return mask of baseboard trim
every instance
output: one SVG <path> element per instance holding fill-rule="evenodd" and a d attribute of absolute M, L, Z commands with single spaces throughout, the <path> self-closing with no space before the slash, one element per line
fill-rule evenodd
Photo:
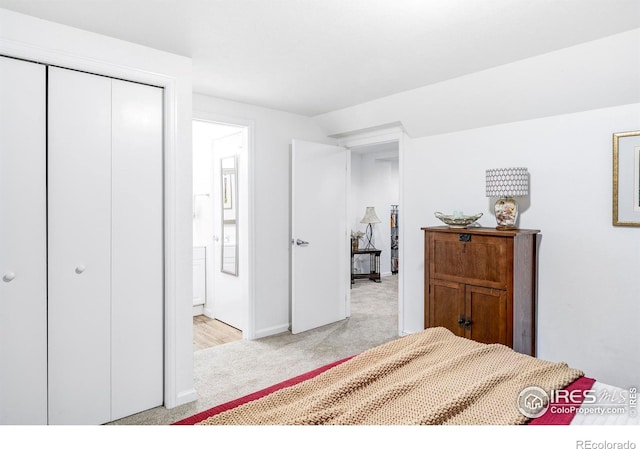
<path fill-rule="evenodd" d="M 192 315 L 195 316 L 203 314 L 203 306 L 201 305 L 197 305 L 192 307 Z"/>
<path fill-rule="evenodd" d="M 269 336 L 279 334 L 285 332 L 289 332 L 290 328 L 289 323 L 280 325 L 268 328 L 259 330 L 256 331 L 254 335 L 254 339 L 264 338 Z"/>
<path fill-rule="evenodd" d="M 197 391 L 194 389 L 189 389 L 191 390 L 186 390 L 177 394 L 176 397 L 176 403 L 171 407 L 165 406 L 165 408 L 169 409 L 195 401 L 198 397 Z"/>

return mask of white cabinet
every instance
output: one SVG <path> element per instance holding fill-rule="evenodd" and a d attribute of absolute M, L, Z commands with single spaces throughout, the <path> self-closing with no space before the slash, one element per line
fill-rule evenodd
<path fill-rule="evenodd" d="M 26 74 L 15 75 L 13 80 L 5 75 L 5 68 L 16 64 L 2 57 L 2 112 L 0 200 L 0 271 L 16 274 L 14 280 L 2 282 L 1 314 L 0 423 L 100 424 L 163 404 L 163 266 L 162 89 L 66 69 L 19 62 L 40 69 L 39 81 L 35 85 Z M 31 396 L 35 411 L 25 417 L 20 413 L 25 396 Z M 13 107 L 15 120 L 5 120 L 5 108 Z M 39 134 L 42 141 L 26 147 Z M 45 128 L 49 147 L 44 151 Z M 43 83 L 48 70 L 48 87 Z M 18 145 L 4 145 L 14 139 Z M 9 368 L 5 360 L 16 361 Z M 27 120 L 20 119 L 22 109 Z"/>
<path fill-rule="evenodd" d="M 201 306 L 205 304 L 206 300 L 206 247 L 193 247 L 193 306 Z"/>

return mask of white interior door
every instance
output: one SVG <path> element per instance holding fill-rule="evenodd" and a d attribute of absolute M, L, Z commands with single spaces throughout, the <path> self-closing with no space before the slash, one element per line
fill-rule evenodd
<path fill-rule="evenodd" d="M 239 330 L 246 330 L 246 300 L 243 296 L 243 286 L 248 273 L 240 271 L 239 248 L 246 239 L 241 239 L 240 226 L 241 222 L 240 211 L 247 206 L 241 202 L 240 195 L 247 185 L 240 183 L 239 163 L 246 152 L 247 140 L 247 131 L 237 127 L 229 127 L 234 133 L 215 140 L 213 144 L 213 197 L 215 248 L 213 268 L 213 277 L 214 293 L 212 297 L 213 317 Z"/>
<path fill-rule="evenodd" d="M 0 424 L 47 424 L 46 259 L 46 84 L 45 66 L 0 56 Z"/>
<path fill-rule="evenodd" d="M 294 140 L 291 147 L 291 161 L 292 253 L 291 257 L 292 333 L 298 333 L 346 318 L 349 251 L 347 235 L 347 173 L 349 152 L 344 148 L 330 145 Z"/>
<path fill-rule="evenodd" d="M 48 370 L 49 376 L 49 424 L 101 424 L 163 404 L 163 146 L 162 89 L 59 68 L 49 68 L 48 242 L 49 246 Z"/>
<path fill-rule="evenodd" d="M 110 368 L 111 227 L 111 79 L 70 70 L 51 67 L 49 71 L 49 134 L 48 165 L 49 329 L 49 424 L 96 424 L 110 421 Z"/>
<path fill-rule="evenodd" d="M 163 399 L 163 205 L 163 92 L 160 88 L 112 79 L 112 156 L 111 291 L 111 421 L 163 404 Z"/>

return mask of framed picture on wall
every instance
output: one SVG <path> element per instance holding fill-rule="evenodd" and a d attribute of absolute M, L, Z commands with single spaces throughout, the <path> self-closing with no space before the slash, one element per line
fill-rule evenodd
<path fill-rule="evenodd" d="M 640 131 L 613 133 L 613 226 L 640 226 Z"/>

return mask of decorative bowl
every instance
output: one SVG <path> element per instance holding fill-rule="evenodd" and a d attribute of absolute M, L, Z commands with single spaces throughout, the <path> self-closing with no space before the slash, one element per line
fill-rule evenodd
<path fill-rule="evenodd" d="M 482 217 L 483 213 L 479 213 L 474 215 L 446 215 L 439 212 L 435 212 L 434 215 L 444 223 L 451 228 L 465 228 L 476 221 L 481 217 Z"/>

